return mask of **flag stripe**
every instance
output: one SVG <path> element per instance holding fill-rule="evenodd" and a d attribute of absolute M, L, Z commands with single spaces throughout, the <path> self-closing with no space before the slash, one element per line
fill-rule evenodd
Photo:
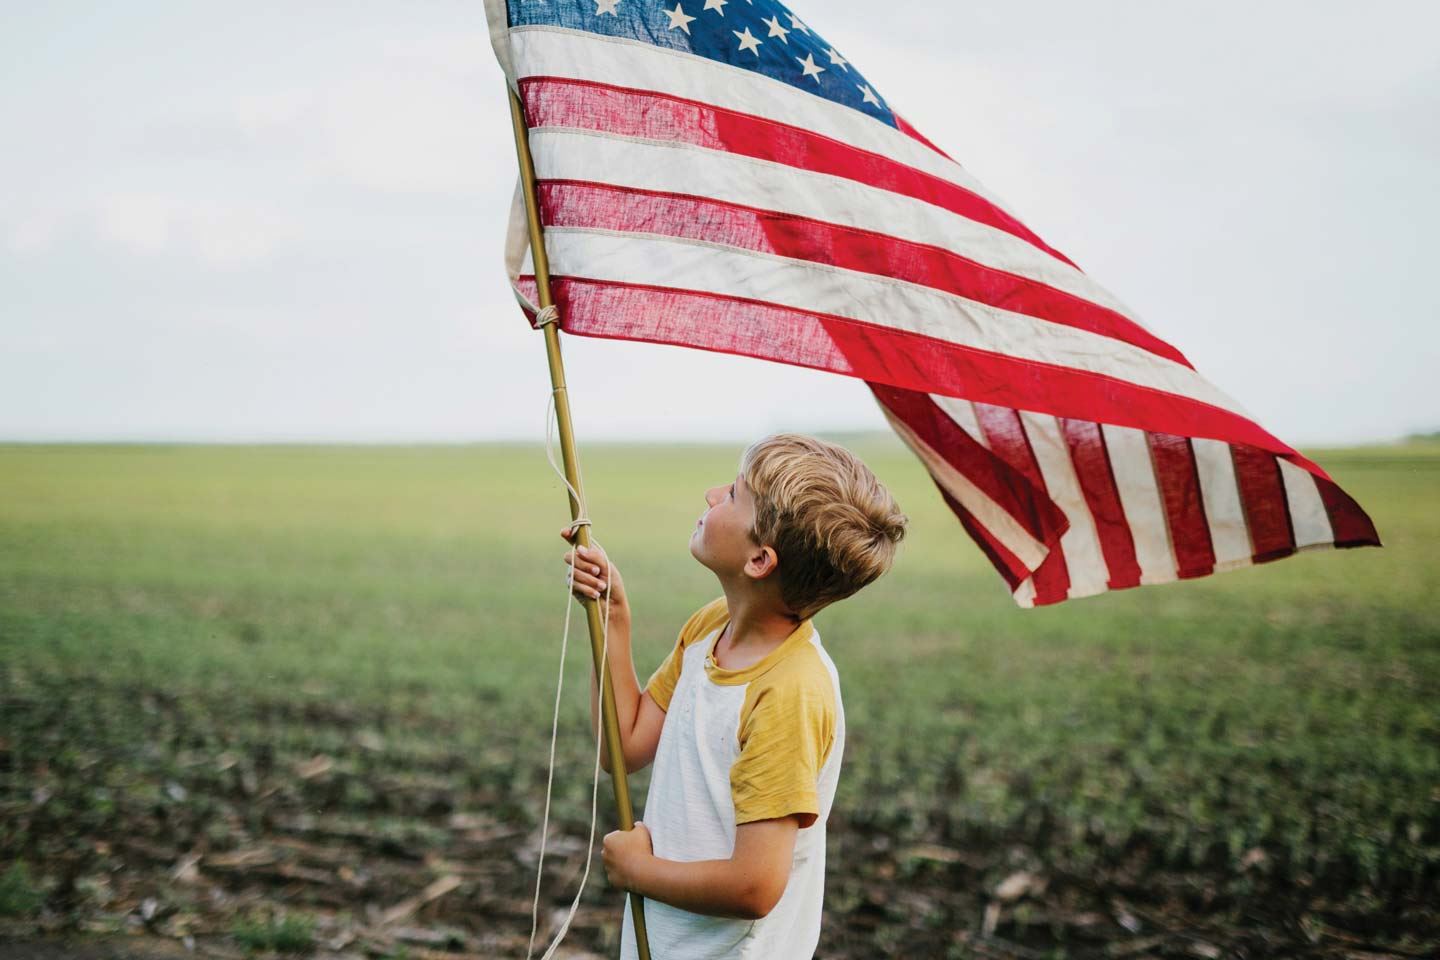
<path fill-rule="evenodd" d="M 975 488 L 987 499 L 1014 519 L 1030 538 L 1042 545 L 1057 539 L 1065 528 L 1066 517 L 1031 479 L 1011 463 L 999 458 L 957 424 L 932 400 L 922 393 L 871 383 L 871 390 L 887 412 L 903 420 L 914 437 L 966 478 L 966 484 Z M 971 499 L 957 494 L 958 498 L 968 503 Z"/>
<path fill-rule="evenodd" d="M 892 111 L 891 116 L 897 129 L 906 135 L 920 142 L 931 150 L 947 159 L 953 161 L 952 157 L 927 138 L 900 115 Z"/>
<path fill-rule="evenodd" d="M 1239 489 L 1252 544 L 1252 556 L 1256 564 L 1286 556 L 1294 552 L 1295 543 L 1291 528 L 1291 520 L 1276 458 L 1265 451 L 1234 443 L 1231 449 Z"/>
<path fill-rule="evenodd" d="M 987 438 L 989 449 L 1028 480 L 1033 489 L 1044 491 L 1046 486 L 1024 425 L 1017 410 L 990 404 L 976 403 L 974 407 L 977 419 Z M 1054 550 L 1033 574 L 1037 603 L 1050 603 L 1066 598 L 1070 585 L 1068 567 L 1064 560 L 1063 551 Z"/>
<path fill-rule="evenodd" d="M 907 402 L 920 395 L 910 391 L 894 391 L 882 385 L 871 384 L 884 414 L 898 434 L 926 466 L 933 480 L 950 502 L 963 506 L 969 516 L 989 532 L 985 540 L 1001 555 L 991 560 L 1005 563 L 1005 570 L 1021 579 L 1027 577 L 1030 569 L 1042 563 L 1048 549 L 1045 542 L 1032 536 L 1015 514 L 998 504 L 972 483 L 970 476 L 959 470 L 914 428 L 926 428 L 924 418 L 915 421 L 891 409 L 887 403 L 899 400 Z M 1063 522 L 1063 518 L 1047 515 L 1052 523 Z"/>
<path fill-rule="evenodd" d="M 1352 498 L 1330 480 L 1316 477 L 1317 488 L 1324 503 L 1334 532 L 1336 547 L 1349 547 L 1380 544 L 1380 539 L 1372 521 Z"/>
<path fill-rule="evenodd" d="M 1133 535 L 1137 561 L 1141 570 L 1141 583 L 1162 583 L 1176 579 L 1177 567 L 1169 541 L 1168 522 L 1156 477 L 1146 432 L 1106 423 L 1102 427 L 1118 492 Z"/>
<path fill-rule="evenodd" d="M 1231 407 L 1227 397 L 1189 368 L 1111 338 L 995 308 L 931 288 L 833 266 L 707 243 L 634 233 L 621 234 L 559 227 L 547 230 L 547 246 L 553 274 L 679 288 L 768 302 L 944 339 L 958 345 L 1113 378 L 1222 408 Z"/>
<path fill-rule="evenodd" d="M 1277 460 L 1286 493 L 1297 550 L 1320 544 L 1330 544 L 1334 538 L 1327 513 L 1316 487 L 1315 479 L 1308 472 L 1282 460 Z"/>
<path fill-rule="evenodd" d="M 1253 422 L 1226 409 L 1135 386 L 1112 378 L 964 347 L 921 335 L 759 301 L 690 290 L 562 276 L 552 276 L 553 295 L 561 310 L 562 329 L 580 335 L 675 344 L 766 359 L 847 374 L 912 390 L 949 389 L 960 395 L 980 387 L 1014 408 L 1057 414 L 1082 406 L 1094 410 L 1097 419 L 1139 429 L 1176 428 L 1190 433 L 1285 450 L 1289 449 Z M 534 277 L 524 273 L 517 278 L 522 294 L 535 298 Z M 1310 470 L 1309 461 L 1294 453 L 1292 460 Z"/>
<path fill-rule="evenodd" d="M 1182 579 L 1204 576 L 1214 571 L 1215 557 L 1206 519 L 1195 459 L 1187 437 L 1166 433 L 1151 432 L 1147 434 L 1151 457 L 1166 513 L 1171 542 L 1177 565 L 1177 576 Z"/>
<path fill-rule="evenodd" d="M 1066 418 L 1059 419 L 1086 503 L 1095 525 L 1109 575 L 1108 584 L 1112 589 L 1139 586 L 1141 574 L 1131 530 L 1119 497 L 1104 437 L 1098 423 Z"/>
<path fill-rule="evenodd" d="M 1007 549 L 992 532 L 991 528 L 982 523 L 936 481 L 945 502 L 956 515 L 964 528 L 1008 583 L 1012 591 L 1016 591 L 1030 578 L 1030 571 L 1022 561 Z"/>
<path fill-rule="evenodd" d="M 1053 416 L 1022 412 L 1020 416 L 1049 495 L 1070 521 L 1070 525 L 1060 539 L 1070 580 L 1068 597 L 1093 595 L 1107 589 L 1109 573 L 1094 520 L 1089 509 L 1059 422 Z"/>
<path fill-rule="evenodd" d="M 815 220 L 868 230 L 926 245 L 965 250 L 968 258 L 997 270 L 1021 276 L 1107 307 L 1130 318 L 1130 314 L 1090 279 L 1012 235 L 923 202 L 846 179 L 810 173 L 802 169 L 682 144 L 627 140 L 550 126 L 532 131 L 530 143 L 539 180 L 597 182 L 654 192 L 693 195 L 703 183 L 705 196 L 756 209 L 781 211 Z"/>
<path fill-rule="evenodd" d="M 827 137 L 891 157 L 911 167 L 945 178 L 1003 208 L 1003 204 L 957 163 L 920 139 L 906 134 L 868 114 L 840 104 L 828 102 L 751 71 L 683 55 L 642 42 L 597 38 L 581 32 L 550 28 L 523 28 L 510 31 L 511 44 L 521 80 L 536 77 L 587 80 L 618 87 L 653 91 L 765 118 L 788 126 L 800 126 Z"/>
<path fill-rule="evenodd" d="M 790 65 L 803 33 L 772 43 L 769 37 L 757 41 L 765 46 L 764 57 L 757 50 L 745 51 L 728 26 L 741 18 L 725 18 L 677 29 L 669 11 L 658 3 L 628 0 L 602 14 L 598 1 L 596 12 L 590 13 L 587 0 L 525 0 L 510 7 L 510 25 L 522 31 L 538 26 L 542 30 L 577 30 L 582 39 L 589 38 L 587 54 L 594 58 L 593 48 L 602 44 L 624 48 L 640 40 L 642 47 L 672 55 L 673 70 L 694 70 L 698 64 L 713 65 L 729 72 L 731 77 L 752 76 L 769 81 L 774 92 L 807 99 L 816 104 L 843 106 L 859 116 L 888 125 L 895 123 L 892 112 L 875 98 L 866 100 L 858 83 L 822 83 Z M 858 80 L 864 79 L 848 65 L 845 72 Z M 684 14 L 678 3 L 674 10 Z"/>
<path fill-rule="evenodd" d="M 945 412 L 949 418 L 962 428 L 976 441 L 986 446 L 985 437 L 977 419 L 972 401 L 936 394 L 930 394 L 931 400 Z"/>
<path fill-rule="evenodd" d="M 551 226 L 636 232 L 703 241 L 795 259 L 818 262 L 920 285 L 1005 310 L 1114 338 L 1185 366 L 1191 366 L 1182 354 L 1122 315 L 1036 281 L 979 264 L 939 248 L 852 227 L 692 196 L 628 189 L 605 184 L 547 181 L 540 183 L 540 200 L 546 223 Z"/>
<path fill-rule="evenodd" d="M 847 179 L 924 202 L 1010 234 L 1068 264 L 1069 260 L 989 200 L 949 181 L 886 157 L 802 128 L 673 96 L 585 81 L 530 78 L 520 85 L 531 130 L 555 127 L 596 132 L 621 137 L 687 145 L 804 169 L 813 173 Z"/>
<path fill-rule="evenodd" d="M 1227 569 L 1251 564 L 1251 546 L 1229 444 L 1197 437 L 1192 443 L 1211 541 L 1215 554 L 1215 569 Z"/>

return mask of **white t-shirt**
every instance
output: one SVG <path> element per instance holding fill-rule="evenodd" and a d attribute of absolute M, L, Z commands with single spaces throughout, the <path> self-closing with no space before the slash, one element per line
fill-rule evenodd
<path fill-rule="evenodd" d="M 801 813 L 804 826 L 797 835 L 790 877 L 780 901 L 766 917 L 755 921 L 699 915 L 647 898 L 644 907 L 651 952 L 655 960 L 710 960 L 716 958 L 799 960 L 812 957 L 820 934 L 826 851 L 825 823 L 835 794 L 846 732 L 837 672 L 810 620 L 804 620 L 778 648 L 752 666 L 736 670 L 721 669 L 713 660 L 713 648 L 730 616 L 723 596 L 695 612 L 682 629 L 676 646 L 645 688 L 666 712 L 642 819 L 651 834 L 655 856 L 678 861 L 725 859 L 733 855 L 737 824 Z M 637 957 L 628 900 L 622 930 L 622 959 Z"/>

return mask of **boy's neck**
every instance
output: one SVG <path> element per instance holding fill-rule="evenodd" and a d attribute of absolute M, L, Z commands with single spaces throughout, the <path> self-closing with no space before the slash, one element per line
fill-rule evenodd
<path fill-rule="evenodd" d="M 729 621 L 724 639 L 726 648 L 746 658 L 758 659 L 777 647 L 794 632 L 800 623 L 776 604 L 772 598 L 725 587 Z"/>

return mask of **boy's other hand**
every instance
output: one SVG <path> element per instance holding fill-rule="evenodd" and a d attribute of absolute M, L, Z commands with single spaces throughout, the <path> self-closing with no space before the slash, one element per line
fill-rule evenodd
<path fill-rule="evenodd" d="M 653 855 L 652 841 L 648 829 L 641 822 L 636 821 L 633 829 L 612 831 L 604 837 L 602 855 L 607 878 L 612 886 L 628 890 L 633 889 L 637 869 L 645 860 Z"/>
<path fill-rule="evenodd" d="M 574 566 L 573 595 L 579 600 L 598 599 L 608 595 L 612 605 L 624 607 L 627 603 L 622 577 L 618 570 L 602 549 L 592 544 L 588 547 L 579 547 L 564 554 L 563 563 Z M 560 531 L 561 538 L 573 544 L 576 532 L 567 526 Z M 578 551 L 578 564 L 575 555 Z"/>

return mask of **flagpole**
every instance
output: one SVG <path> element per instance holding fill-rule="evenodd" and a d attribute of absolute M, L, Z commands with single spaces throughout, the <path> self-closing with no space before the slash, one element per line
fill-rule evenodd
<path fill-rule="evenodd" d="M 612 784 L 622 830 L 634 829 L 634 819 L 611 676 L 605 665 L 604 626 L 599 600 L 588 598 L 581 601 L 586 613 L 596 677 L 600 678 L 601 712 L 604 740 L 610 760 Z M 548 262 L 538 210 L 535 171 L 528 143 L 528 132 L 519 98 L 507 85 L 526 210 L 539 305 L 542 310 L 553 305 Z M 552 386 L 565 476 L 575 494 L 567 493 L 572 520 L 579 518 L 582 505 L 575 496 L 583 497 L 558 332 L 556 322 L 542 324 Z M 631 895 L 629 899 L 639 960 L 650 960 L 642 897 Z M 575 546 L 589 547 L 591 542 L 588 523 L 576 527 Z"/>

